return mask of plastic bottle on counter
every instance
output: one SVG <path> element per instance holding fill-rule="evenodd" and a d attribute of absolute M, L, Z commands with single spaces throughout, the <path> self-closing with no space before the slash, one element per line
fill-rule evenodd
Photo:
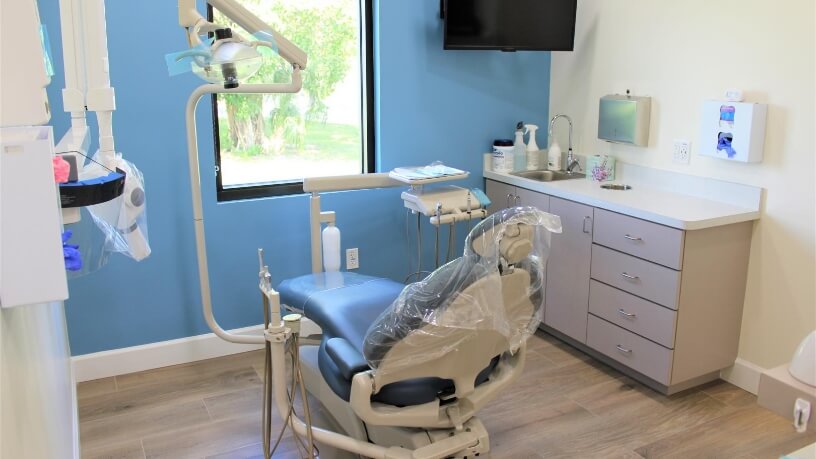
<path fill-rule="evenodd" d="M 539 127 L 536 125 L 529 124 L 524 126 L 525 132 L 529 133 L 529 140 L 526 149 L 526 170 L 539 170 L 539 148 L 536 141 L 536 132 Z"/>
<path fill-rule="evenodd" d="M 340 252 L 341 245 L 340 242 L 341 238 L 340 231 L 334 224 L 329 223 L 322 233 L 322 245 L 324 268 L 325 272 L 336 272 L 340 270 L 341 259 Z"/>
<path fill-rule="evenodd" d="M 491 166 L 491 171 L 505 173 L 512 172 L 514 164 L 513 149 L 514 151 L 513 141 L 508 139 L 496 139 L 493 144 L 493 148 Z"/>
<path fill-rule="evenodd" d="M 548 170 L 555 171 L 560 171 L 562 167 L 562 160 L 561 149 L 557 141 L 553 137 L 552 143 L 549 149 L 548 154 Z"/>
<path fill-rule="evenodd" d="M 520 121 L 516 127 L 514 145 L 514 165 L 513 170 L 516 171 L 524 170 L 526 166 L 527 160 L 526 146 L 524 140 L 524 124 Z"/>

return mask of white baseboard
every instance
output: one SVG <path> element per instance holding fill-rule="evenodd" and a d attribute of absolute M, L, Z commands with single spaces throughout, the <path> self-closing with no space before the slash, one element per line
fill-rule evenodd
<path fill-rule="evenodd" d="M 262 345 L 235 344 L 225 341 L 211 333 L 202 335 L 143 345 L 71 357 L 76 381 L 80 382 L 186 363 L 240 353 L 262 348 Z M 263 335 L 263 325 L 257 325 L 229 331 L 236 334 Z"/>
<path fill-rule="evenodd" d="M 737 358 L 733 366 L 722 370 L 721 369 L 720 378 L 757 396 L 759 390 L 760 376 L 766 370 L 750 362 Z"/>
<path fill-rule="evenodd" d="M 74 375 L 77 382 L 81 382 L 202 360 L 240 353 L 262 348 L 262 346 L 230 343 L 212 333 L 202 335 L 143 345 L 83 355 L 72 357 Z M 722 370 L 720 374 L 720 378 L 755 395 L 758 393 L 761 374 L 766 370 L 750 362 L 737 358 L 733 366 Z M 263 325 L 257 325 L 229 331 L 236 334 L 263 335 Z"/>

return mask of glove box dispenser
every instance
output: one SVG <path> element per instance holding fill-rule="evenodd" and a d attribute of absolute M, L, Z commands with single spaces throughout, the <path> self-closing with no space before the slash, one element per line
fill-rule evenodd
<path fill-rule="evenodd" d="M 707 100 L 703 104 L 702 123 L 699 144 L 699 154 L 737 162 L 762 162 L 767 110 L 767 104 L 762 104 L 712 100 Z"/>
<path fill-rule="evenodd" d="M 0 307 L 3 308 L 65 300 L 68 296 L 67 282 L 61 237 L 61 219 L 59 197 L 52 164 L 53 146 L 51 127 L 39 127 L 0 128 Z"/>
<path fill-rule="evenodd" d="M 600 98 L 598 129 L 598 138 L 606 141 L 637 146 L 648 146 L 650 120 L 651 98 L 625 95 L 608 95 Z"/>

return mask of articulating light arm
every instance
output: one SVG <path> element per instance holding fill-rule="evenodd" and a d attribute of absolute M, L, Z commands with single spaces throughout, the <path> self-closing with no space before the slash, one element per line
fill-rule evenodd
<path fill-rule="evenodd" d="M 242 27 L 251 34 L 262 32 L 272 37 L 281 57 L 298 69 L 305 70 L 308 58 L 305 52 L 281 35 L 270 26 L 240 4 L 234 0 L 208 0 L 207 2 Z M 211 32 L 221 27 L 206 20 L 196 9 L 196 0 L 179 0 L 179 24 L 187 30 L 191 47 L 200 44 L 199 34 Z"/>
<path fill-rule="evenodd" d="M 234 0 L 208 0 L 210 4 L 249 32 L 253 34 L 257 32 L 263 32 L 271 35 L 274 39 L 281 57 L 294 66 L 302 70 L 306 68 L 307 62 L 307 57 L 306 53 L 277 32 L 271 27 Z"/>
<path fill-rule="evenodd" d="M 292 79 L 290 83 L 265 84 L 232 84 L 228 85 L 208 84 L 200 86 L 191 94 L 186 107 L 186 118 L 189 172 L 191 181 L 191 190 L 201 297 L 204 316 L 209 328 L 218 336 L 227 341 L 246 344 L 263 344 L 266 340 L 261 336 L 236 335 L 222 328 L 216 320 L 213 313 L 209 279 L 201 190 L 200 171 L 195 115 L 197 104 L 204 95 L 222 93 L 268 94 L 281 93 L 298 93 L 302 87 L 301 70 L 306 68 L 307 54 L 234 0 L 208 0 L 209 4 L 252 34 L 262 32 L 271 36 L 280 56 L 293 66 Z M 179 25 L 186 29 L 190 46 L 195 47 L 201 44 L 200 34 L 216 31 L 222 27 L 208 21 L 196 10 L 196 0 L 179 0 Z M 268 46 L 272 44 L 260 41 L 249 43 L 239 40 L 248 46 Z"/>
<path fill-rule="evenodd" d="M 208 84 L 202 85 L 195 89 L 188 100 L 186 108 L 186 123 L 188 150 L 188 159 L 192 199 L 197 258 L 198 262 L 200 290 L 204 316 L 209 328 L 219 337 L 229 342 L 260 345 L 265 343 L 264 336 L 239 335 L 228 332 L 219 325 L 214 316 L 210 289 L 201 190 L 200 172 L 195 115 L 197 105 L 202 97 L 208 94 L 225 93 L 295 93 L 299 91 L 301 86 L 300 70 L 295 68 L 292 84 L 252 84 L 242 85 L 234 89 L 226 89 L 216 84 Z"/>

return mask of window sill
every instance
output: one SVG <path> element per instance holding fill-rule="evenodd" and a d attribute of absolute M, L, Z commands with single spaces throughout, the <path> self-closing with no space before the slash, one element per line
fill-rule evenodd
<path fill-rule="evenodd" d="M 255 199 L 262 198 L 288 196 L 303 194 L 303 185 L 301 181 L 297 182 L 276 184 L 262 184 L 250 186 L 240 186 L 232 188 L 225 188 L 217 191 L 217 201 L 220 203 Z"/>

